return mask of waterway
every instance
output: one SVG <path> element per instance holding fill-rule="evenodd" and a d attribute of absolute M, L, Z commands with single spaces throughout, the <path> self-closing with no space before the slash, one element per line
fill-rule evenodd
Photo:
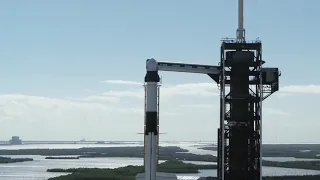
<path fill-rule="evenodd" d="M 35 161 L 6 164 L 0 164 L 0 180 L 44 180 L 53 177 L 62 175 L 62 173 L 49 173 L 45 171 L 50 168 L 76 168 L 80 167 L 95 168 L 115 168 L 130 165 L 143 165 L 143 158 L 122 158 L 118 157 L 110 158 L 90 158 L 49 160 L 42 156 L 33 156 L 29 155 L 27 156 L 6 156 L 9 157 L 29 157 L 34 159 Z M 112 147 L 127 146 L 141 146 L 141 143 L 133 143 L 131 144 L 57 144 L 43 144 L 39 145 L 33 144 L 27 145 L 5 146 L 0 146 L 0 149 L 34 149 L 41 148 L 59 149 L 89 147 L 107 147 L 114 146 Z M 287 168 L 269 167 L 263 167 L 263 175 L 266 176 L 300 175 L 307 175 L 320 174 L 320 171 Z M 193 153 L 200 154 L 215 154 L 215 152 L 195 148 L 193 143 L 183 143 L 164 143 L 160 146 L 179 146 L 188 150 Z M 216 176 L 216 170 L 200 170 L 200 173 L 194 174 L 178 174 L 178 176 Z M 290 161 L 295 158 L 270 157 L 263 159 L 277 161 Z M 214 162 L 210 163 L 206 162 L 198 162 L 186 161 L 190 163 L 201 164 L 214 164 Z M 294 159 L 298 161 L 302 159 Z"/>

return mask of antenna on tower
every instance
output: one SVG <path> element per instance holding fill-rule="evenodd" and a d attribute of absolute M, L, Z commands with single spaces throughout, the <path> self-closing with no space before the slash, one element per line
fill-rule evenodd
<path fill-rule="evenodd" d="M 245 40 L 245 30 L 243 26 L 244 22 L 243 24 L 243 0 L 238 0 L 238 27 L 236 35 L 237 33 L 237 41 L 239 41 L 244 42 Z"/>

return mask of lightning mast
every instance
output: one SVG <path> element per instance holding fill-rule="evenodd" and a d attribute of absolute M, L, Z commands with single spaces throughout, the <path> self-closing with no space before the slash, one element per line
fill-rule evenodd
<path fill-rule="evenodd" d="M 238 0 L 238 27 L 236 35 L 238 41 L 243 41 L 244 43 L 245 39 L 245 32 L 243 20 L 243 0 Z"/>

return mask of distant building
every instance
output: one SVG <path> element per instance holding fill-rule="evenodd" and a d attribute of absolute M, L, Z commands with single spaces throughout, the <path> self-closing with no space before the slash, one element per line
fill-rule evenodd
<path fill-rule="evenodd" d="M 12 145 L 18 145 L 22 144 L 22 140 L 18 137 L 20 136 L 12 136 L 12 139 L 8 142 Z"/>
<path fill-rule="evenodd" d="M 105 144 L 105 142 L 103 141 L 100 141 L 96 142 L 96 144 Z"/>

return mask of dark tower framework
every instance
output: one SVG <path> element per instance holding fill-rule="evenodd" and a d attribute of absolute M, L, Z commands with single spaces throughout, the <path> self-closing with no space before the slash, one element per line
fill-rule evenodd
<path fill-rule="evenodd" d="M 221 47 L 221 56 L 220 65 L 221 69 L 220 78 L 220 127 L 218 130 L 218 173 L 217 175 L 219 180 L 260 180 L 261 176 L 261 165 L 262 150 L 261 152 L 262 138 L 262 101 L 268 97 L 279 89 L 279 72 L 278 68 L 262 68 L 262 64 L 266 63 L 262 60 L 262 46 L 261 41 L 256 41 L 248 42 L 229 39 L 223 39 Z"/>

